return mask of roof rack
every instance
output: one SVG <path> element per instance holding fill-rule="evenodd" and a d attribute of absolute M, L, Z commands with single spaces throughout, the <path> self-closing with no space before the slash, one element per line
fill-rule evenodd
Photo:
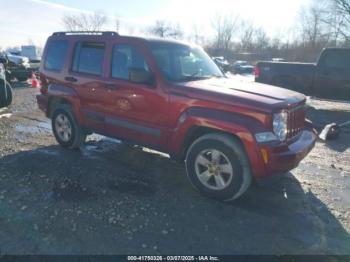
<path fill-rule="evenodd" d="M 110 36 L 116 36 L 120 35 L 116 32 L 112 31 L 68 31 L 64 32 L 55 32 L 51 35 L 53 36 L 57 36 L 72 35 L 93 35 Z"/>

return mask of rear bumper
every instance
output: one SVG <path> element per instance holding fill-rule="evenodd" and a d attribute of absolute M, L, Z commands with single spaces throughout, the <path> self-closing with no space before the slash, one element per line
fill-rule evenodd
<path fill-rule="evenodd" d="M 48 115 L 48 97 L 47 95 L 39 94 L 37 95 L 36 96 L 37 102 L 39 109 L 43 111 L 47 117 Z"/>
<path fill-rule="evenodd" d="M 317 136 L 310 123 L 306 123 L 306 127 L 298 137 L 294 140 L 289 143 L 287 143 L 271 146 L 266 145 L 260 146 L 260 149 L 266 150 L 268 154 L 268 160 L 265 164 L 265 176 L 257 178 L 259 180 L 273 180 L 272 176 L 273 176 L 285 173 L 297 167 L 301 160 L 305 158 L 309 152 L 313 149 L 317 138 Z"/>

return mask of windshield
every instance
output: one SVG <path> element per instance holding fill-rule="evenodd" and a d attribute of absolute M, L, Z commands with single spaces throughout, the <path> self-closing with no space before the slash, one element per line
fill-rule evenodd
<path fill-rule="evenodd" d="M 166 43 L 150 42 L 150 46 L 157 63 L 160 68 L 163 75 L 167 80 L 175 82 L 183 82 L 216 77 L 225 77 L 221 71 L 208 55 L 200 47 L 193 47 L 180 44 Z"/>

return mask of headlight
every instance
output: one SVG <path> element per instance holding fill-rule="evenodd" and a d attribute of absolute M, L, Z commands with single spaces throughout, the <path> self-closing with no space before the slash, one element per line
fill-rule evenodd
<path fill-rule="evenodd" d="M 278 137 L 280 141 L 284 141 L 286 139 L 287 133 L 287 113 L 286 111 L 282 111 L 279 113 L 275 113 L 273 116 L 273 130 L 274 134 Z"/>

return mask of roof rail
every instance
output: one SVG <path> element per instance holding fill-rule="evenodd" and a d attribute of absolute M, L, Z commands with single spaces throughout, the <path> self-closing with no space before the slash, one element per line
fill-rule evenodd
<path fill-rule="evenodd" d="M 110 36 L 116 36 L 120 35 L 116 32 L 112 31 L 68 31 L 64 32 L 55 32 L 51 35 L 53 36 L 57 36 L 72 35 L 93 35 Z"/>

